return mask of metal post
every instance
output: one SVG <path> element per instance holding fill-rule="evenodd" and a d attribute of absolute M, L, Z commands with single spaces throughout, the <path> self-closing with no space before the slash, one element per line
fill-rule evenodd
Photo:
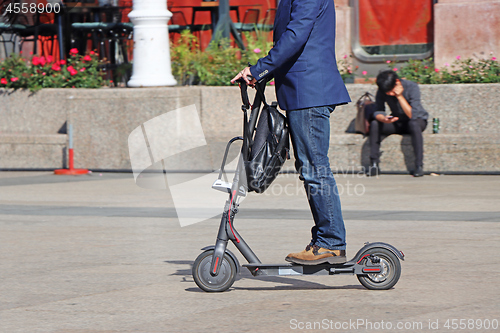
<path fill-rule="evenodd" d="M 219 18 L 215 29 L 212 35 L 212 41 L 216 40 L 219 38 L 229 38 L 231 33 L 239 47 L 243 50 L 245 50 L 244 45 L 239 33 L 236 29 L 230 17 L 229 13 L 230 11 L 229 0 L 219 0 Z"/>
<path fill-rule="evenodd" d="M 63 26 L 64 22 L 62 13 L 59 13 L 55 15 L 57 22 L 58 36 L 59 50 L 60 56 L 60 60 L 64 60 L 66 58 L 65 56 L 64 39 Z M 61 8 L 63 8 L 62 4 L 60 4 Z M 63 10 L 65 9 L 60 9 Z"/>
<path fill-rule="evenodd" d="M 67 129 L 68 137 L 69 141 L 68 148 L 68 156 L 69 168 L 67 169 L 58 169 L 54 170 L 54 174 L 59 175 L 79 175 L 88 174 L 90 170 L 84 169 L 75 169 L 74 166 L 74 160 L 73 137 L 73 125 L 69 122 Z"/>
<path fill-rule="evenodd" d="M 229 0 L 220 0 L 219 3 L 219 20 L 223 19 L 221 18 L 226 18 L 226 16 L 229 16 L 229 11 L 230 13 L 229 6 Z M 230 36 L 230 28 L 229 24 L 226 23 L 228 22 L 223 22 L 225 23 L 221 25 L 220 31 L 223 38 L 229 38 Z"/>

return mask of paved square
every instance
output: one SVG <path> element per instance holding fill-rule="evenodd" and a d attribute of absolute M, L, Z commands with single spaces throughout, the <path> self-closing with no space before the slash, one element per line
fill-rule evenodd
<path fill-rule="evenodd" d="M 363 288 L 354 276 L 326 276 L 253 278 L 244 268 L 230 291 L 215 294 L 202 292 L 194 283 L 191 274 L 191 265 L 203 247 L 214 243 L 219 222 L 217 217 L 204 222 L 181 228 L 176 218 L 172 199 L 168 191 L 142 189 L 135 185 L 131 174 L 95 174 L 76 177 L 56 176 L 46 172 L 0 172 L 0 332 L 255 332 L 324 331 L 347 332 L 451 332 L 454 324 L 462 332 L 491 332 L 500 319 L 500 176 L 426 176 L 420 179 L 401 175 L 383 175 L 378 179 L 339 174 L 335 177 L 339 185 L 347 231 L 348 257 L 352 256 L 367 241 L 382 241 L 392 244 L 405 253 L 401 279 L 393 289 L 386 291 L 370 291 Z M 284 174 L 262 195 L 251 194 L 241 205 L 234 224 L 263 262 L 280 263 L 288 253 L 302 250 L 308 242 L 312 223 L 308 205 L 296 175 Z M 196 178 L 197 174 L 188 174 L 181 177 Z M 241 265 L 245 259 L 237 253 Z M 236 254 L 234 246 L 228 248 Z"/>

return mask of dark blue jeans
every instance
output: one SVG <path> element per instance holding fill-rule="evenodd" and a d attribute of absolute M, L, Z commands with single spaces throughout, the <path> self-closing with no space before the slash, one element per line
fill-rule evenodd
<path fill-rule="evenodd" d="M 336 183 L 331 170 L 328 156 L 330 133 L 330 113 L 336 108 L 332 106 L 324 106 L 297 110 L 287 111 L 287 116 L 290 128 L 291 139 L 295 157 L 295 167 L 303 181 L 315 225 L 312 229 L 312 239 L 310 244 L 333 250 L 342 250 L 346 249 L 345 234 L 345 228 L 341 210 L 341 205 Z"/>

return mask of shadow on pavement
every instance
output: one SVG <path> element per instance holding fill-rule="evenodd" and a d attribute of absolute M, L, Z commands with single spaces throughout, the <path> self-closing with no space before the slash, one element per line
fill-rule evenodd
<path fill-rule="evenodd" d="M 237 275 L 236 281 L 247 279 L 256 280 L 279 284 L 288 284 L 284 285 L 264 287 L 232 287 L 227 291 L 236 290 L 259 291 L 268 291 L 273 290 L 277 291 L 288 290 L 333 290 L 338 289 L 342 290 L 349 289 L 353 289 L 366 290 L 363 286 L 359 285 L 331 286 L 313 282 L 295 279 L 292 277 L 266 276 L 253 277 L 245 268 L 241 267 L 240 274 Z M 191 268 L 194 262 L 195 261 L 181 260 L 174 260 L 170 261 L 168 260 L 164 263 L 179 265 L 189 265 L 190 269 L 180 269 L 169 275 L 174 276 L 182 276 L 182 280 L 179 282 L 188 282 L 195 283 L 191 278 Z M 185 288 L 185 291 L 192 292 L 205 292 L 196 287 Z"/>

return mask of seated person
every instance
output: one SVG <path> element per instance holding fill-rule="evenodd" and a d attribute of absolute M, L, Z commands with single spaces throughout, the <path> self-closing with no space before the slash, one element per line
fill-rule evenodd
<path fill-rule="evenodd" d="M 379 166 L 381 135 L 402 134 L 410 134 L 415 154 L 415 169 L 413 173 L 414 178 L 423 176 L 423 137 L 422 133 L 427 126 L 428 112 L 422 107 L 420 97 L 420 90 L 417 83 L 399 78 L 397 74 L 392 70 L 388 70 L 380 73 L 377 77 L 376 81 L 378 88 L 375 102 L 366 108 L 366 118 L 370 123 L 370 129 L 369 133 L 370 141 L 370 157 L 371 163 L 367 173 L 370 176 L 378 175 L 380 171 Z M 387 103 L 391 111 L 391 116 L 385 113 L 385 103 Z"/>

